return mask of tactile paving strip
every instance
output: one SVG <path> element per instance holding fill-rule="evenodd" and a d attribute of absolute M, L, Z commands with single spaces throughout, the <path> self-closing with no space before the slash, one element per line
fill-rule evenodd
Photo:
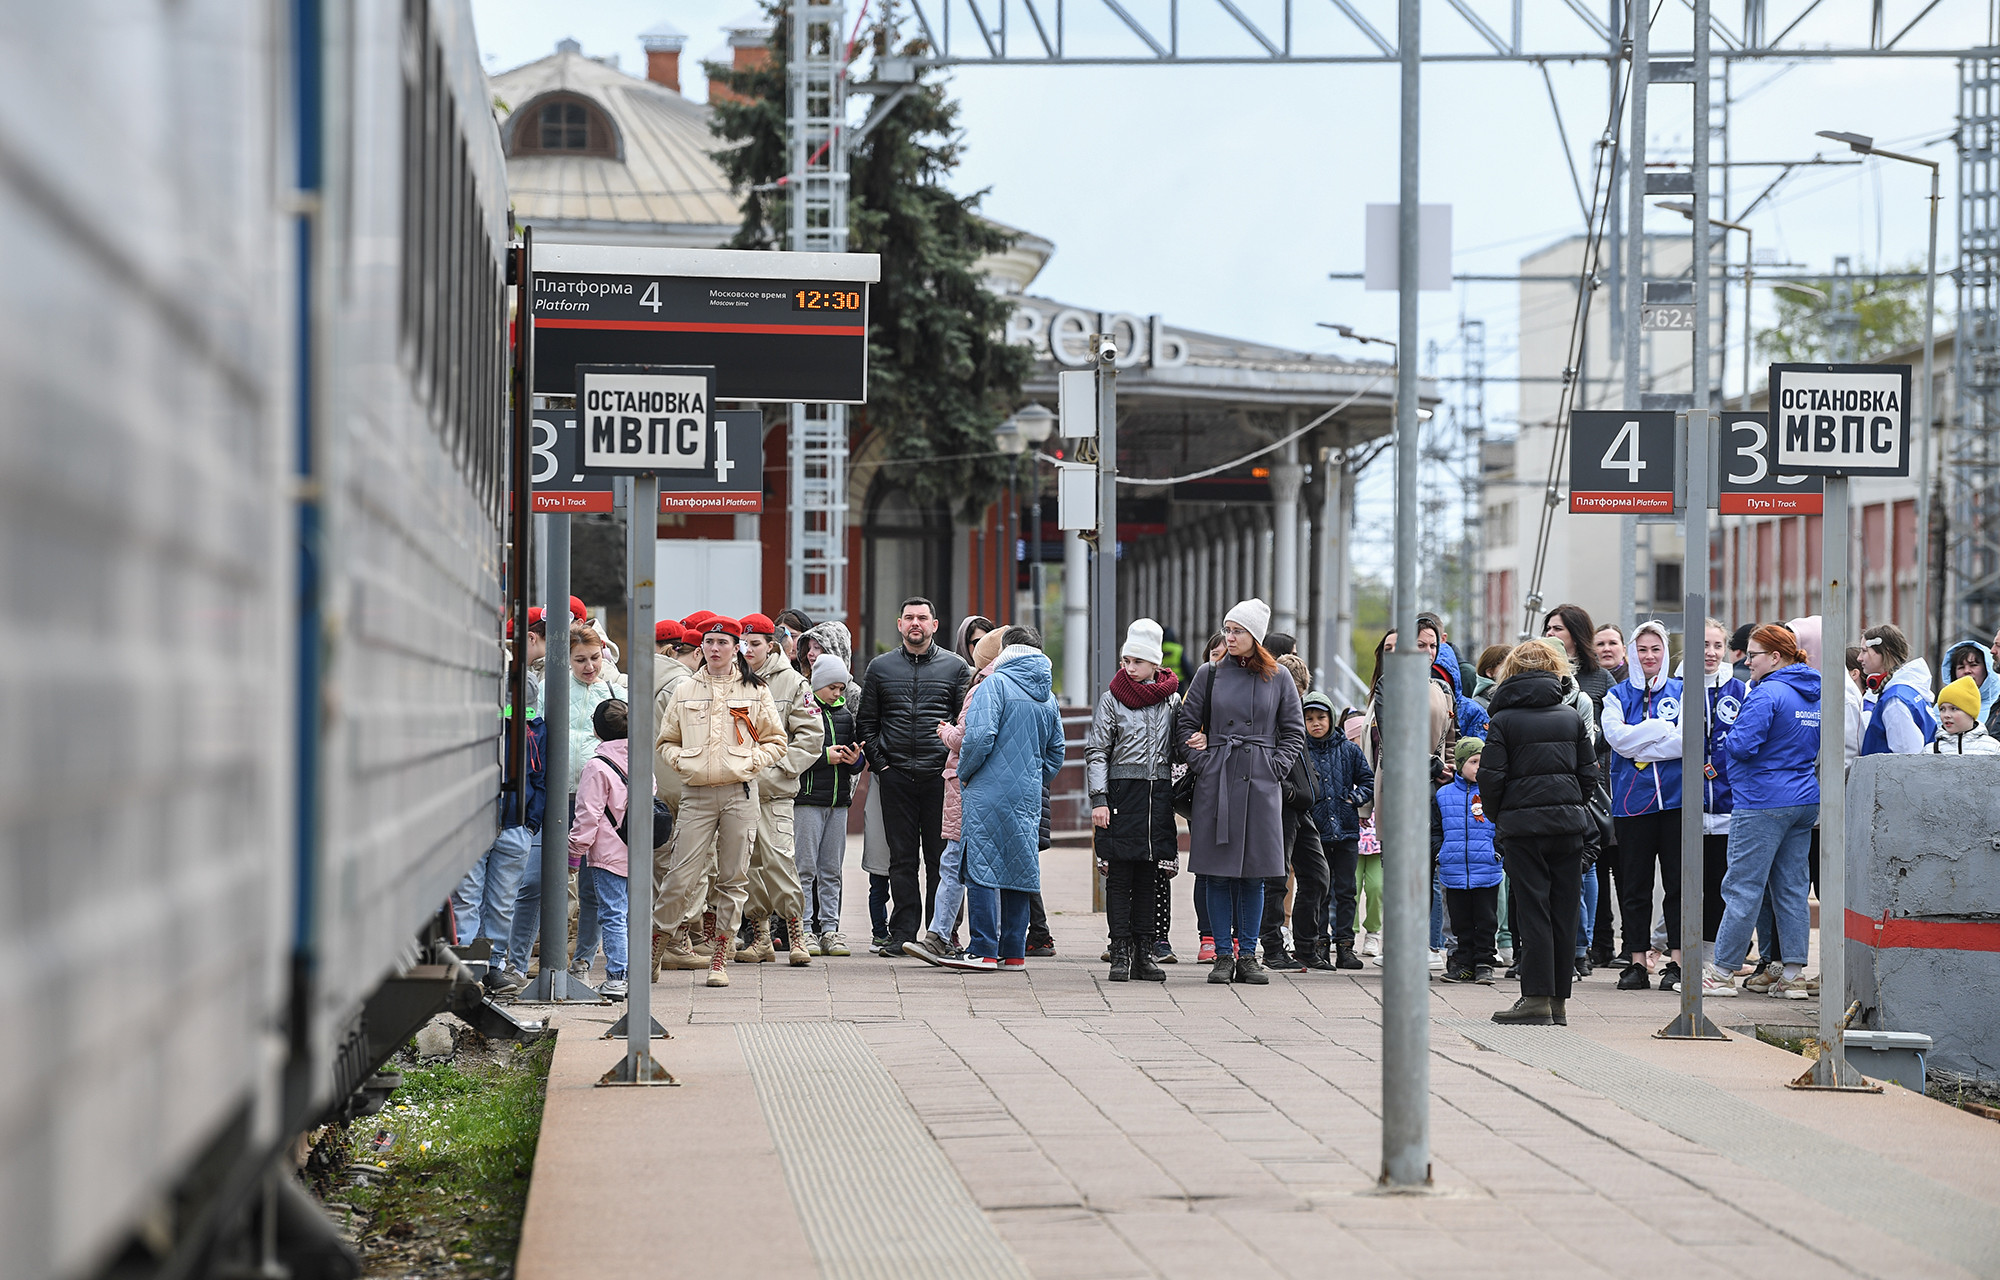
<path fill-rule="evenodd" d="M 1630 1112 L 1692 1142 L 1730 1158 L 1847 1216 L 1979 1275 L 2000 1270 L 2000 1210 L 1863 1149 L 1777 1115 L 1707 1083 L 1670 1072 L 1561 1028 L 1512 1027 L 1486 1022 L 1454 1021 L 1443 1024 L 1481 1045 L 1604 1096 Z"/>
<path fill-rule="evenodd" d="M 949 1276 L 954 1280 L 1027 1280 L 1028 1272 L 984 1216 L 948 1160 L 853 1025 L 843 1023 L 783 1022 L 739 1025 L 739 1036 L 806 1235 L 827 1280 L 902 1280 L 921 1275 Z"/>

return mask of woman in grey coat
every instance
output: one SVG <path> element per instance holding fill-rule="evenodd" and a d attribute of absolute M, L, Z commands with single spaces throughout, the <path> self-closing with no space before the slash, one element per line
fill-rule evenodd
<path fill-rule="evenodd" d="M 1180 709 L 1176 730 L 1196 779 L 1190 817 L 1190 872 L 1209 878 L 1209 912 L 1217 953 L 1208 981 L 1266 984 L 1270 979 L 1255 957 L 1263 905 L 1263 878 L 1285 876 L 1283 784 L 1307 743 L 1298 689 L 1262 645 L 1271 612 L 1262 600 L 1251 599 L 1230 609 L 1223 627 L 1227 654 L 1197 674 Z"/>

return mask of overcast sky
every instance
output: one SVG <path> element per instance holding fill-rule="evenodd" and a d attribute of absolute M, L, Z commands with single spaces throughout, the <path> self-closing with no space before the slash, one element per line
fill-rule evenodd
<path fill-rule="evenodd" d="M 950 76 L 968 143 L 957 189 L 991 188 L 982 208 L 993 217 L 1051 239 L 1058 249 L 1034 289 L 1090 307 L 1162 314 L 1169 323 L 1308 350 L 1372 355 L 1314 326 L 1322 319 L 1393 337 L 1396 297 L 1325 277 L 1362 266 L 1363 206 L 1397 199 L 1397 74 L 1391 66 L 1303 66 L 959 68 Z M 1511 273 L 1523 256 L 1584 228 L 1542 76 L 1532 65 L 1427 65 L 1423 75 L 1422 199 L 1454 206 L 1454 270 Z M 1787 64 L 1738 64 L 1732 79 L 1731 160 L 1798 160 L 1848 152 L 1813 136 L 1816 129 L 1851 130 L 1946 162 L 1940 266 L 1954 262 L 1956 64 L 1947 60 L 1851 59 Z M 1750 216 L 1760 255 L 1824 272 L 1837 254 L 1851 255 L 1857 268 L 1921 263 L 1925 251 L 1927 171 L 1872 158 L 1862 165 L 1797 173 Z M 489 72 L 544 56 L 565 35 L 643 75 L 638 32 L 665 18 L 689 34 L 683 92 L 705 99 L 700 59 L 727 59 L 724 29 L 756 12 L 746 0 L 594 0 L 588 7 L 537 0 L 473 0 Z M 1457 372 L 1454 344 L 1461 314 L 1486 319 L 1489 372 L 1512 373 L 1517 296 L 1511 284 L 1473 284 L 1422 298 L 1423 337 L 1442 346 L 1440 372 Z M 1602 63 L 1551 66 L 1548 73 L 1583 181 L 1607 112 L 1607 77 Z M 1691 142 L 1692 89 L 1662 86 L 1650 94 L 1650 159 L 1687 159 Z M 1981 41 L 1985 0 L 1944 0 L 1903 46 L 1960 47 Z M 1214 22 L 1215 0 L 1179 0 L 1187 25 L 1182 51 L 1240 52 L 1247 38 Z M 1089 0 L 1068 0 L 1073 47 L 1144 52 Z M 1800 26 L 1799 37 L 1847 44 L 1865 37 L 1865 5 L 1843 5 Z M 1427 5 L 1426 49 L 1472 49 L 1475 36 L 1445 4 Z M 1683 0 L 1662 0 L 1654 48 L 1688 48 L 1690 23 Z M 1354 36 L 1306 21 L 1331 5 L 1299 4 L 1298 47 L 1356 47 Z M 1772 167 L 1734 171 L 1734 211 L 1780 172 Z M 1534 0 L 1530 17 L 1580 37 L 1581 29 L 1551 0 Z M 1489 419 L 1504 429 L 1515 401 L 1510 386 L 1488 388 Z M 1381 31 L 1394 33 L 1393 0 L 1354 0 Z M 1887 25 L 1897 31 L 1929 0 L 1888 0 Z M 1240 0 L 1239 8 L 1274 29 L 1278 0 Z M 1503 33 L 1509 8 L 1502 0 L 1471 1 Z M 1654 212 L 1649 228 L 1680 233 L 1684 219 Z M 1773 31 L 1804 2 L 1776 0 Z M 1165 13 L 1162 1 L 1126 4 L 1134 14 Z M 953 24 L 971 31 L 964 0 L 957 0 Z M 1365 521 L 1387 518 L 1380 500 L 1363 507 Z M 1770 296 L 1760 290 L 1758 323 L 1770 322 Z M 1026 21 L 1018 0 L 1012 2 L 1017 41 Z M 1939 305 L 1955 307 L 1948 281 Z"/>

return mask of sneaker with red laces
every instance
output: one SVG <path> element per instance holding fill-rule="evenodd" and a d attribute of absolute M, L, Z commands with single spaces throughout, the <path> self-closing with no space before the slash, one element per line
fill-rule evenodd
<path fill-rule="evenodd" d="M 1216 949 L 1213 937 L 1205 935 L 1200 938 L 1200 945 L 1196 962 L 1204 964 L 1212 964 L 1216 957 Z"/>
<path fill-rule="evenodd" d="M 1026 972 L 1026 961 L 1024 957 L 1003 959 L 999 964 L 1000 970 L 1004 972 Z"/>

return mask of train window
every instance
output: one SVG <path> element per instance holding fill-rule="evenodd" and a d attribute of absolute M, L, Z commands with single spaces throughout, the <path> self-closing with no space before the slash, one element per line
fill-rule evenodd
<path fill-rule="evenodd" d="M 542 154 L 617 157 L 617 134 L 608 117 L 594 102 L 572 92 L 554 92 L 533 100 L 517 111 L 511 139 L 511 151 L 515 154 Z"/>

